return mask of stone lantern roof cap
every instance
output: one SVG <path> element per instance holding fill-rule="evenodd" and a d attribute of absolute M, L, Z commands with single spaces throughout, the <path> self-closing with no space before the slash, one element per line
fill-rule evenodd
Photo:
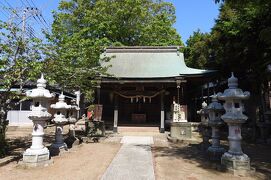
<path fill-rule="evenodd" d="M 204 100 L 203 103 L 200 105 L 202 105 L 202 109 L 206 108 L 208 106 L 206 102 Z"/>
<path fill-rule="evenodd" d="M 37 80 L 37 88 L 33 89 L 32 92 L 29 93 L 28 97 L 35 98 L 48 98 L 48 99 L 53 97 L 53 96 L 49 91 L 48 89 L 45 89 L 46 85 L 46 81 L 47 82 L 44 78 L 43 74 L 42 74 L 40 79 Z"/>
<path fill-rule="evenodd" d="M 71 105 L 71 109 L 74 110 L 79 111 L 81 109 L 76 105 Z"/>
<path fill-rule="evenodd" d="M 57 103 L 56 104 L 52 104 L 50 107 L 53 109 L 71 109 L 71 105 L 67 105 L 67 103 L 65 101 L 65 96 L 63 95 L 63 91 L 62 93 L 59 97 L 59 99 Z"/>
<path fill-rule="evenodd" d="M 80 109 L 78 105 L 77 106 L 76 101 L 77 100 L 73 99 L 71 101 L 71 109 L 74 110 L 79 111 Z"/>
<path fill-rule="evenodd" d="M 202 104 L 202 110 L 201 108 L 198 112 L 197 110 L 197 114 L 202 115 L 206 115 L 207 113 L 207 109 L 206 109 L 208 105 L 207 104 L 204 100 Z"/>
<path fill-rule="evenodd" d="M 222 93 L 218 93 L 217 95 L 219 100 L 239 100 L 248 99 L 250 96 L 250 92 L 247 91 L 243 92 L 243 90 L 239 88 L 238 87 L 238 79 L 235 77 L 234 76 L 233 72 L 232 75 L 228 80 L 228 84 L 229 88 L 227 89 Z"/>
<path fill-rule="evenodd" d="M 230 89 L 235 88 L 239 87 L 238 86 L 238 79 L 235 77 L 233 72 L 232 71 L 231 76 L 232 77 L 228 78 L 228 86 Z"/>
<path fill-rule="evenodd" d="M 208 106 L 206 109 L 209 110 L 219 111 L 223 111 L 224 109 L 222 105 L 218 102 L 218 96 L 219 95 L 215 94 L 210 97 L 212 97 L 212 101 Z"/>

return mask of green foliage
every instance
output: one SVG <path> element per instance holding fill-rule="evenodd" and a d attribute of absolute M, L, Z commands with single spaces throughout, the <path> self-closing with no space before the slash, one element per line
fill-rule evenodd
<path fill-rule="evenodd" d="M 266 0 L 259 0 L 255 1 L 245 1 L 242 3 L 230 3 L 225 2 L 220 11 L 220 15 L 212 31 L 212 42 L 211 47 L 215 53 L 216 60 L 220 65 L 220 69 L 228 71 L 235 71 L 241 74 L 249 74 L 257 78 L 257 81 L 262 82 L 266 76 L 266 66 L 271 63 L 270 51 L 271 47 L 270 40 L 271 33 L 270 29 L 271 15 L 271 2 Z"/>
<path fill-rule="evenodd" d="M 204 33 L 200 32 L 200 30 L 195 31 L 192 36 L 190 36 L 186 43 L 187 45 L 184 50 L 184 54 L 187 66 L 195 68 L 205 68 L 207 65 L 209 54 L 209 50 L 208 45 L 210 36 L 208 33 Z"/>
<path fill-rule="evenodd" d="M 87 95 L 92 93 L 87 93 L 95 84 L 95 77 L 100 74 L 104 74 L 106 69 L 100 67 L 99 59 L 101 54 L 107 46 L 115 46 L 156 45 L 182 45 L 180 37 L 176 31 L 176 29 L 172 27 L 175 22 L 175 10 L 172 4 L 161 1 L 157 2 L 150 0 L 73 0 L 69 1 L 61 1 L 59 5 L 59 11 L 54 13 L 54 22 L 52 28 L 52 34 L 48 35 L 49 40 L 52 48 L 51 54 L 47 54 L 48 75 L 53 80 L 65 88 L 77 88 Z"/>
<path fill-rule="evenodd" d="M 1 36 L 0 47 L 1 54 L 0 55 L 0 76 L 1 80 L 0 85 L 1 92 L 0 105 L 1 114 L 0 119 L 0 147 L 4 148 L 5 142 L 5 135 L 7 122 L 6 119 L 8 110 L 11 109 L 14 104 L 12 102 L 13 99 L 20 99 L 22 91 L 11 91 L 14 86 L 23 87 L 27 81 L 35 79 L 42 69 L 41 54 L 42 49 L 43 49 L 41 41 L 38 39 L 24 39 L 22 31 L 14 24 L 10 24 L 5 22 L 0 21 L 0 32 Z M 0 153 L 4 153 L 3 148 Z"/>
<path fill-rule="evenodd" d="M 254 90 L 258 93 L 260 91 L 260 87 L 269 77 L 267 70 L 267 67 L 271 62 L 271 1 L 267 0 L 242 0 L 238 1 L 228 0 L 224 0 L 222 4 L 221 3 L 220 13 L 210 34 L 205 36 L 197 32 L 192 36 L 190 38 L 186 50 L 186 54 L 189 66 L 218 69 L 222 76 L 227 77 L 232 70 L 241 77 L 249 76 L 250 80 L 254 80 L 253 85 L 255 86 Z"/>

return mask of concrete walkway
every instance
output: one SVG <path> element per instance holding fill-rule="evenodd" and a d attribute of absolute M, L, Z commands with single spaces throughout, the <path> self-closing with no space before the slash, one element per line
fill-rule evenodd
<path fill-rule="evenodd" d="M 119 151 L 102 177 L 102 180 L 155 180 L 154 171 L 152 157 L 151 149 L 150 145 L 153 144 L 153 138 L 150 136 L 124 136 L 121 141 L 122 145 L 123 144 Z"/>

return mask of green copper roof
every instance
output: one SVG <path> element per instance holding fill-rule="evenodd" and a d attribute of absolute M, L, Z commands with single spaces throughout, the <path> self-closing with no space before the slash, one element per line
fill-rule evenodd
<path fill-rule="evenodd" d="M 112 65 L 108 68 L 107 73 L 119 78 L 161 78 L 182 76 L 197 75 L 201 75 L 213 71 L 197 69 L 187 67 L 184 61 L 183 53 L 179 52 L 177 47 L 117 47 L 113 48 L 107 48 L 105 53 L 101 57 L 111 57 L 110 62 L 103 62 L 101 66 L 107 66 Z"/>

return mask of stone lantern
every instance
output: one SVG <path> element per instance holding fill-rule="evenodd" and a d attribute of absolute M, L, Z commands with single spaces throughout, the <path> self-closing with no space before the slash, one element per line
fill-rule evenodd
<path fill-rule="evenodd" d="M 223 121 L 221 119 L 222 111 L 223 113 L 224 109 L 222 105 L 218 102 L 216 93 L 212 97 L 212 101 L 206 109 L 206 110 L 208 113 L 209 117 L 209 121 L 208 123 L 209 125 L 212 129 L 212 144 L 208 149 L 208 154 L 210 159 L 213 160 L 220 160 L 221 156 L 225 151 L 223 147 L 220 146 L 220 140 L 219 127 L 223 125 Z"/>
<path fill-rule="evenodd" d="M 50 154 L 48 149 L 43 145 L 44 127 L 46 123 L 46 121 L 50 119 L 51 118 L 51 114 L 47 112 L 48 102 L 48 100 L 52 98 L 53 96 L 54 95 L 50 94 L 49 90 L 45 89 L 47 81 L 44 78 L 41 74 L 41 78 L 37 80 L 37 88 L 32 90 L 32 92 L 28 94 L 28 97 L 32 98 L 33 100 L 32 110 L 28 117 L 33 121 L 32 143 L 31 147 L 26 150 L 23 154 L 23 163 L 30 166 L 34 166 L 47 165 L 49 162 L 49 156 Z"/>
<path fill-rule="evenodd" d="M 203 140 L 201 144 L 202 146 L 201 145 L 202 150 L 206 151 L 205 150 L 210 146 L 209 138 L 210 140 L 210 129 L 208 124 L 209 120 L 208 114 L 206 110 L 207 106 L 207 104 L 204 100 L 202 104 L 202 110 L 201 108 L 198 112 L 197 110 L 197 114 L 199 114 L 201 118 L 201 123 L 200 121 L 199 127 L 202 137 Z"/>
<path fill-rule="evenodd" d="M 67 146 L 63 139 L 63 126 L 67 124 L 68 123 L 68 119 L 66 117 L 66 113 L 68 109 L 71 109 L 71 105 L 67 105 L 65 101 L 65 97 L 62 92 L 62 94 L 59 97 L 58 101 L 56 104 L 52 104 L 51 107 L 51 108 L 55 110 L 56 112 L 53 119 L 52 120 L 55 124 L 56 125 L 55 138 L 55 142 L 51 145 L 50 150 L 52 155 L 57 155 L 61 152 L 65 150 L 67 150 Z"/>
<path fill-rule="evenodd" d="M 69 147 L 72 147 L 73 145 L 77 145 L 79 144 L 79 140 L 80 139 L 76 138 L 75 133 L 75 124 L 78 120 L 78 113 L 80 109 L 76 103 L 76 101 L 74 100 L 72 100 L 71 108 L 70 108 L 68 117 L 69 127 L 69 135 L 67 139 L 65 141 Z"/>
<path fill-rule="evenodd" d="M 225 152 L 221 158 L 221 162 L 227 169 L 232 171 L 235 173 L 241 170 L 243 171 L 250 170 L 250 159 L 247 155 L 242 152 L 241 145 L 241 125 L 246 121 L 248 117 L 243 114 L 244 110 L 244 106 L 242 100 L 248 99 L 250 96 L 250 92 L 243 92 L 242 89 L 238 88 L 238 80 L 232 72 L 232 76 L 228 80 L 228 86 L 229 88 L 225 90 L 223 94 L 221 93 L 217 94 L 219 100 L 225 101 L 224 106 L 226 113 L 220 117 L 226 122 L 229 128 L 229 134 L 228 138 L 229 142 L 229 148 L 228 152 Z"/>

